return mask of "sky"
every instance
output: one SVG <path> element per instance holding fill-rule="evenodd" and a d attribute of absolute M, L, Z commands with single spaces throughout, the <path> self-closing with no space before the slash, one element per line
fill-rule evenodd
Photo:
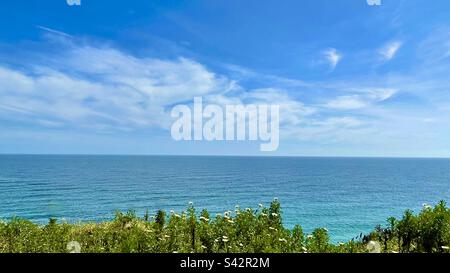
<path fill-rule="evenodd" d="M 81 0 L 78 6 L 75 0 L 19 0 L 2 3 L 0 10 L 0 153 L 53 154 L 142 154 L 295 156 L 450 157 L 450 2 L 446 0 L 381 0 L 381 5 L 368 5 L 367 0 L 283 0 L 205 0 L 117 1 Z M 259 152 L 259 142 L 251 141 L 176 141 L 171 138 L 170 129 L 173 119 L 169 113 L 174 105 L 191 102 L 195 96 L 201 96 L 206 103 L 223 105 L 261 103 L 280 105 L 280 145 L 276 152 Z"/>

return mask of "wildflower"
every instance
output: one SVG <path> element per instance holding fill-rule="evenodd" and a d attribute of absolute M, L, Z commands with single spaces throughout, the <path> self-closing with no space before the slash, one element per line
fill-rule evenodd
<path fill-rule="evenodd" d="M 263 204 L 262 205 L 261 203 L 257 205 L 261 208 L 263 208 Z"/>
<path fill-rule="evenodd" d="M 235 222 L 231 219 L 228 219 L 227 222 L 233 224 Z"/>
<path fill-rule="evenodd" d="M 284 238 L 279 238 L 279 241 L 282 242 L 287 243 L 287 240 Z"/>
<path fill-rule="evenodd" d="M 217 239 L 215 239 L 214 242 L 216 243 L 220 240 Z"/>
<path fill-rule="evenodd" d="M 207 249 L 207 247 L 203 245 L 200 246 L 204 249 Z"/>
<path fill-rule="evenodd" d="M 228 237 L 224 235 L 225 236 L 221 236 L 223 237 L 221 238 L 228 239 Z"/>
<path fill-rule="evenodd" d="M 179 253 L 177 251 L 173 251 L 172 253 Z"/>
<path fill-rule="evenodd" d="M 193 202 L 191 201 L 188 203 L 191 207 L 193 204 Z"/>
<path fill-rule="evenodd" d="M 278 229 L 271 227 L 269 227 L 269 230 L 273 230 L 276 231 Z"/>
<path fill-rule="evenodd" d="M 312 235 L 308 235 L 307 238 L 308 239 L 313 239 L 313 236 Z"/>
<path fill-rule="evenodd" d="M 148 233 L 152 233 L 154 231 L 148 228 L 145 228 L 144 231 Z"/>
<path fill-rule="evenodd" d="M 440 247 L 444 250 L 449 250 L 450 248 L 447 246 L 442 246 Z"/>
<path fill-rule="evenodd" d="M 243 247 L 243 244 L 241 243 L 238 244 L 240 245 L 238 246 Z"/>
<path fill-rule="evenodd" d="M 223 242 L 228 242 L 230 240 L 223 238 L 222 239 Z"/>
<path fill-rule="evenodd" d="M 276 197 L 275 196 L 274 201 L 278 201 L 278 198 Z"/>
<path fill-rule="evenodd" d="M 204 221 L 207 222 L 209 221 L 209 219 L 203 216 L 202 215 L 199 219 Z"/>
<path fill-rule="evenodd" d="M 303 246 L 302 245 L 302 250 L 306 253 L 307 252 L 307 248 Z"/>
<path fill-rule="evenodd" d="M 265 213 L 261 213 L 261 214 L 263 217 L 267 217 L 269 215 Z"/>
<path fill-rule="evenodd" d="M 181 217 L 180 215 L 175 213 L 174 216 L 178 218 L 182 218 Z"/>
<path fill-rule="evenodd" d="M 67 246 L 67 250 L 71 253 L 80 253 L 81 251 L 81 246 L 79 242 L 75 241 L 72 241 L 68 242 Z"/>
<path fill-rule="evenodd" d="M 381 253 L 381 247 L 379 243 L 375 241 L 369 241 L 367 245 L 366 246 L 366 250 L 370 253 Z"/>
<path fill-rule="evenodd" d="M 278 217 L 278 215 L 279 214 L 275 213 L 270 214 L 274 217 Z"/>
<path fill-rule="evenodd" d="M 164 235 L 165 238 L 170 238 L 170 236 L 168 235 Z"/>
<path fill-rule="evenodd" d="M 170 214 L 174 214 L 175 213 L 174 210 L 170 210 Z"/>

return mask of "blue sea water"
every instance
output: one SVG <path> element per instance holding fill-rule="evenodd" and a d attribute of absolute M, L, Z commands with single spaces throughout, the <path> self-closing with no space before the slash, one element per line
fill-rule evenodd
<path fill-rule="evenodd" d="M 116 210 L 124 211 L 132 209 L 142 216 L 147 209 L 152 213 L 159 209 L 182 211 L 191 200 L 197 208 L 206 208 L 213 213 L 221 213 L 227 210 L 234 210 L 235 206 L 258 208 L 259 202 L 268 205 L 275 196 L 281 200 L 285 226 L 291 227 L 298 223 L 308 232 L 317 227 L 327 227 L 334 242 L 345 241 L 372 230 L 377 224 L 384 224 L 388 216 L 400 216 L 405 209 L 421 210 L 423 203 L 434 204 L 440 200 L 450 200 L 450 159 L 341 158 L 263 157 L 205 157 L 183 156 L 98 156 L 64 155 L 0 155 L 0 218 L 7 219 L 15 215 L 45 224 L 50 217 L 63 218 L 71 222 L 82 221 L 98 221 L 112 218 Z"/>

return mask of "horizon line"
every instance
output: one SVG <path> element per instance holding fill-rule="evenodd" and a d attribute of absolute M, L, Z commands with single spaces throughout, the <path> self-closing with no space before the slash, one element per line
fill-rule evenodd
<path fill-rule="evenodd" d="M 235 155 L 219 154 L 215 155 L 205 154 L 130 154 L 119 154 L 97 153 L 87 154 L 89 153 L 1 153 L 0 151 L 0 156 L 67 156 L 123 156 L 146 157 L 154 156 L 157 157 L 165 156 L 182 157 L 250 157 L 273 158 L 350 158 L 373 159 L 450 159 L 450 157 L 416 156 L 348 156 L 326 155 L 262 155 Z"/>

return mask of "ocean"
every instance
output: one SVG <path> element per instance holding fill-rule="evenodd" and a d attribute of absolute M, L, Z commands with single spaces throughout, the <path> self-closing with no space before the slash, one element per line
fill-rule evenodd
<path fill-rule="evenodd" d="M 135 210 L 140 216 L 147 210 L 153 214 L 159 209 L 183 211 L 191 201 L 199 209 L 207 208 L 213 214 L 235 209 L 236 204 L 243 208 L 249 207 L 257 209 L 259 202 L 267 206 L 275 198 L 281 200 L 284 224 L 289 228 L 299 223 L 307 233 L 318 227 L 327 227 L 334 242 L 345 241 L 371 231 L 377 224 L 385 224 L 388 217 L 393 216 L 400 217 L 405 209 L 420 210 L 424 203 L 433 205 L 442 200 L 450 201 L 450 159 L 351 158 L 273 157 L 168 156 L 97 156 L 75 155 L 0 155 L 0 219 L 7 220 L 14 215 L 44 224 L 52 217 L 71 222 L 86 221 L 99 221 L 113 218 L 115 211 Z"/>

